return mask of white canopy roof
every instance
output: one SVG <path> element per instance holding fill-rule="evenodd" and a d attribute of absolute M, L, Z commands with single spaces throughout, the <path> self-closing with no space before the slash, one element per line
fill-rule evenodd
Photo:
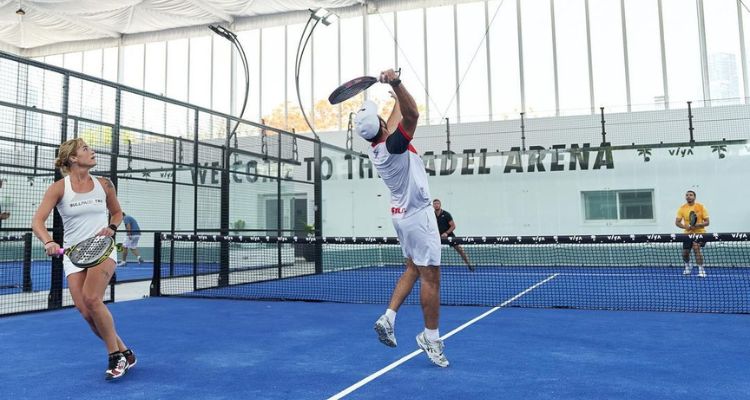
<path fill-rule="evenodd" d="M 48 47 L 63 43 L 106 39 L 117 40 L 126 35 L 163 31 L 178 28 L 201 26 L 216 23 L 224 25 L 233 24 L 237 19 L 300 11 L 322 7 L 333 9 L 356 5 L 363 2 L 358 0 L 0 0 L 0 48 L 29 56 L 40 51 L 27 51 L 44 45 Z M 20 16 L 19 8 L 26 13 Z"/>

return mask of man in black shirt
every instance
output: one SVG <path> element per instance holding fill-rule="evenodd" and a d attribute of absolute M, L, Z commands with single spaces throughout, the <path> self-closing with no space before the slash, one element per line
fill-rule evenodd
<path fill-rule="evenodd" d="M 454 231 L 456 227 L 456 225 L 450 213 L 441 208 L 441 201 L 438 199 L 433 199 L 433 207 L 435 211 L 438 227 L 441 237 L 442 238 L 455 237 Z M 450 246 L 454 248 L 459 254 L 468 267 L 470 271 L 476 270 L 469 260 L 468 257 L 462 247 L 457 243 L 451 241 Z"/>

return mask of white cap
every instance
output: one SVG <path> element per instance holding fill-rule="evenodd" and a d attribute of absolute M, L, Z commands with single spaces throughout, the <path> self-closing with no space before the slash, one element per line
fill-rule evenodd
<path fill-rule="evenodd" d="M 366 100 L 362 105 L 356 114 L 354 120 L 355 129 L 358 135 L 367 140 L 371 140 L 379 134 L 381 126 L 377 111 L 377 106 L 372 100 Z"/>

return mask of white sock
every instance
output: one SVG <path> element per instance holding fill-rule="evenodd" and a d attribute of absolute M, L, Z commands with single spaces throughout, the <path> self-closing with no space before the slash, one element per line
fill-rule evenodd
<path fill-rule="evenodd" d="M 424 331 L 426 336 L 428 340 L 433 341 L 433 342 L 439 340 L 440 336 L 439 333 L 439 329 L 431 329 L 425 328 Z"/>
<path fill-rule="evenodd" d="M 687 270 L 691 269 L 690 263 L 689 262 L 685 262 L 685 269 L 689 269 Z"/>
<path fill-rule="evenodd" d="M 391 309 L 387 309 L 385 313 L 386 318 L 387 318 L 392 325 L 395 325 L 395 321 L 397 312 Z"/>

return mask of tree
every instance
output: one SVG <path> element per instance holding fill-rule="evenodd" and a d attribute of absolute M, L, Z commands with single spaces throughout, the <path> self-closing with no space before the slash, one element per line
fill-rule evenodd
<path fill-rule="evenodd" d="M 306 110 L 310 119 L 314 126 L 316 131 L 326 131 L 339 130 L 339 125 L 343 130 L 347 129 L 350 113 L 355 113 L 359 108 L 364 99 L 364 94 L 360 94 L 338 105 L 331 105 L 326 98 L 315 102 L 313 110 Z M 284 108 L 283 103 L 274 108 L 271 114 L 263 117 L 266 125 L 273 127 L 290 131 L 294 130 L 297 133 L 305 133 L 310 131 L 298 105 L 288 102 L 287 107 L 288 116 L 285 121 Z M 386 118 L 393 106 L 393 99 L 386 100 L 374 100 L 378 107 L 380 115 Z M 419 111 L 424 115 L 425 105 L 418 105 Z M 341 107 L 340 114 L 338 108 Z"/>
<path fill-rule="evenodd" d="M 95 148 L 111 148 L 112 142 L 112 128 L 108 126 L 99 125 L 101 126 L 88 126 L 80 131 L 77 136 L 85 141 L 89 145 Z M 135 133 L 124 129 L 120 131 L 120 142 L 125 143 L 128 141 L 135 142 Z"/>

